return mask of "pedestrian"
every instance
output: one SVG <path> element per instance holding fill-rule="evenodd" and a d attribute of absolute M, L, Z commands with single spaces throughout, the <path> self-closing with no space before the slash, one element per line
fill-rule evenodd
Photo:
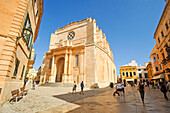
<path fill-rule="evenodd" d="M 140 81 L 138 86 L 139 92 L 141 96 L 142 102 L 144 105 L 144 92 L 145 94 L 144 87 L 144 83 L 143 85 L 142 81 Z"/>
<path fill-rule="evenodd" d="M 27 79 L 25 77 L 24 82 L 24 90 L 27 82 Z"/>
<path fill-rule="evenodd" d="M 170 78 L 167 84 L 167 91 L 169 91 L 170 93 Z"/>
<path fill-rule="evenodd" d="M 32 86 L 33 84 L 32 90 L 35 90 L 35 81 L 33 79 Z"/>
<path fill-rule="evenodd" d="M 156 81 L 155 85 L 158 90 L 159 88 L 158 81 L 157 83 Z"/>
<path fill-rule="evenodd" d="M 150 85 L 149 81 L 147 81 L 147 86 L 149 89 L 150 90 L 149 84 Z"/>
<path fill-rule="evenodd" d="M 147 82 L 145 80 L 144 84 L 146 88 L 147 86 Z"/>
<path fill-rule="evenodd" d="M 122 89 L 123 95 L 125 95 L 124 86 L 124 82 L 122 82 Z"/>
<path fill-rule="evenodd" d="M 116 85 L 116 92 L 114 92 L 118 94 L 118 96 L 122 95 L 122 85 L 120 81 L 120 79 Z"/>
<path fill-rule="evenodd" d="M 161 89 L 160 89 L 163 94 L 164 94 L 164 97 L 167 101 L 168 99 L 168 98 L 166 94 L 167 93 L 166 82 L 167 81 L 163 81 L 162 86 L 161 84 Z"/>
<path fill-rule="evenodd" d="M 73 87 L 72 93 L 75 91 L 76 94 L 76 88 L 77 86 L 75 81 L 74 80 Z"/>
<path fill-rule="evenodd" d="M 152 89 L 155 89 L 153 80 L 152 83 Z"/>
<path fill-rule="evenodd" d="M 84 95 L 83 91 L 84 85 L 83 80 L 80 85 L 81 86 L 81 90 L 80 94 L 83 94 Z"/>
<path fill-rule="evenodd" d="M 133 82 L 131 82 L 131 87 L 133 87 Z"/>

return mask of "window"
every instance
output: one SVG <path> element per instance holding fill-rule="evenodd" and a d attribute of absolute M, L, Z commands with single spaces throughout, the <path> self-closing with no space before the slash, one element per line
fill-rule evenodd
<path fill-rule="evenodd" d="M 158 43 L 160 43 L 160 40 L 158 36 Z"/>
<path fill-rule="evenodd" d="M 144 71 L 147 71 L 147 69 L 144 69 Z"/>
<path fill-rule="evenodd" d="M 78 66 L 79 61 L 78 63 L 79 57 L 77 54 L 75 57 L 75 66 Z"/>
<path fill-rule="evenodd" d="M 31 30 L 32 32 L 31 24 L 28 12 L 27 14 L 24 25 L 22 30 L 22 34 L 25 28 L 26 30 L 26 28 Z M 24 38 L 29 48 L 31 48 L 33 35 L 32 34 L 29 36 L 24 36 Z"/>
<path fill-rule="evenodd" d="M 167 23 L 165 24 L 167 31 L 169 27 Z"/>
<path fill-rule="evenodd" d="M 51 69 L 52 63 L 52 59 L 50 59 L 49 68 L 50 69 Z"/>
<path fill-rule="evenodd" d="M 140 72 L 139 74 L 139 78 L 142 78 L 142 74 Z"/>
<path fill-rule="evenodd" d="M 141 71 L 141 69 L 138 69 L 138 71 Z"/>
<path fill-rule="evenodd" d="M 123 77 L 125 75 L 123 71 Z"/>
<path fill-rule="evenodd" d="M 123 68 L 122 70 L 124 70 Z"/>
<path fill-rule="evenodd" d="M 157 57 L 159 60 L 159 55 L 157 53 Z"/>
<path fill-rule="evenodd" d="M 133 72 L 134 75 L 136 75 L 136 72 Z"/>
<path fill-rule="evenodd" d="M 155 67 L 156 71 L 159 71 L 158 66 Z"/>
<path fill-rule="evenodd" d="M 163 59 L 165 59 L 165 56 L 163 52 L 162 55 Z"/>
<path fill-rule="evenodd" d="M 160 68 L 161 71 L 162 69 L 161 64 L 159 64 Z"/>
<path fill-rule="evenodd" d="M 22 79 L 24 72 L 25 66 L 24 64 L 22 71 L 21 77 Z"/>
<path fill-rule="evenodd" d="M 37 0 L 34 0 L 34 4 L 36 1 Z"/>
<path fill-rule="evenodd" d="M 131 70 L 130 68 L 129 70 Z"/>
<path fill-rule="evenodd" d="M 128 77 L 128 72 L 126 72 L 126 76 Z"/>
<path fill-rule="evenodd" d="M 14 72 L 13 76 L 16 76 L 18 71 L 18 69 L 20 62 L 17 58 L 16 61 L 16 63 Z"/>
<path fill-rule="evenodd" d="M 132 69 L 135 70 L 135 68 Z"/>
<path fill-rule="evenodd" d="M 163 38 L 164 36 L 164 34 L 162 30 L 161 34 Z"/>
<path fill-rule="evenodd" d="M 37 9 L 36 16 L 37 18 L 38 15 L 38 11 Z"/>
<path fill-rule="evenodd" d="M 156 61 L 157 63 L 155 55 L 153 58 L 155 63 Z"/>
<path fill-rule="evenodd" d="M 130 72 L 130 77 L 132 77 L 132 72 Z"/>
<path fill-rule="evenodd" d="M 144 73 L 146 79 L 147 77 L 148 79 L 148 73 Z"/>

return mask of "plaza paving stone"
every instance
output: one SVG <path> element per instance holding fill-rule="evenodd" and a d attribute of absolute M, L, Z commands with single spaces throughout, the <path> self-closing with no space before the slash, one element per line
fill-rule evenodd
<path fill-rule="evenodd" d="M 77 94 L 71 94 L 70 97 L 67 95 L 60 95 L 56 96 L 56 98 L 58 97 L 66 100 L 68 103 L 64 105 L 54 108 L 46 110 L 40 113 L 57 113 L 55 112 L 61 113 L 65 112 L 72 113 L 170 113 L 170 101 L 168 101 L 163 98 L 163 94 L 161 93 L 159 89 L 150 89 L 146 88 L 145 97 L 145 102 L 146 103 L 142 104 L 139 93 L 136 89 L 136 87 L 132 87 L 128 86 L 125 90 L 126 92 L 125 96 L 113 96 L 113 91 L 115 90 L 110 90 L 103 93 L 97 94 L 96 95 L 81 99 L 80 97 L 83 95 Z M 72 98 L 71 101 L 68 101 L 69 99 L 63 97 L 76 98 L 74 102 Z M 86 91 L 84 95 L 88 95 L 88 91 L 87 93 Z M 168 91 L 168 95 L 170 99 L 170 94 Z"/>
<path fill-rule="evenodd" d="M 159 89 L 150 89 L 152 90 L 147 89 L 145 95 L 145 104 L 142 104 L 140 98 L 139 92 L 136 89 L 136 87 L 131 87 L 129 86 L 125 88 L 126 93 L 125 96 L 113 96 L 114 89 L 107 87 L 108 88 L 90 89 L 85 89 L 84 95 L 80 94 L 79 95 L 80 88 L 77 89 L 78 93 L 71 93 L 72 87 L 36 87 L 36 90 L 29 90 L 28 94 L 22 99 L 18 102 L 14 104 L 5 103 L 3 107 L 1 108 L 0 109 L 0 113 L 54 113 L 66 113 L 64 112 L 73 113 L 170 113 L 170 101 L 166 101 L 163 97 L 163 95 Z M 168 91 L 168 96 L 170 99 L 170 94 Z"/>

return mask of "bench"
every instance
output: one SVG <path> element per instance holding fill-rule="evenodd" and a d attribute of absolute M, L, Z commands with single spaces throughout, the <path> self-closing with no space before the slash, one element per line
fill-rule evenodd
<path fill-rule="evenodd" d="M 17 89 L 12 91 L 11 92 L 12 96 L 9 100 L 9 102 L 14 99 L 15 99 L 16 103 L 18 100 L 18 99 L 23 97 L 23 94 L 21 93 L 19 93 L 19 89 Z"/>
<path fill-rule="evenodd" d="M 21 94 L 26 95 L 28 91 L 29 90 L 25 90 L 25 87 L 22 87 L 20 88 Z"/>

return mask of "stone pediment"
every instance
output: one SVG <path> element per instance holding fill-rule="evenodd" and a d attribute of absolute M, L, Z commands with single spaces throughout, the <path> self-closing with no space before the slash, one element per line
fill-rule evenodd
<path fill-rule="evenodd" d="M 85 19 L 83 20 L 72 22 L 62 27 L 57 29 L 55 32 L 58 32 L 64 30 L 69 27 L 75 25 L 81 24 L 85 22 L 91 22 L 92 20 L 91 16 L 90 18 Z"/>

